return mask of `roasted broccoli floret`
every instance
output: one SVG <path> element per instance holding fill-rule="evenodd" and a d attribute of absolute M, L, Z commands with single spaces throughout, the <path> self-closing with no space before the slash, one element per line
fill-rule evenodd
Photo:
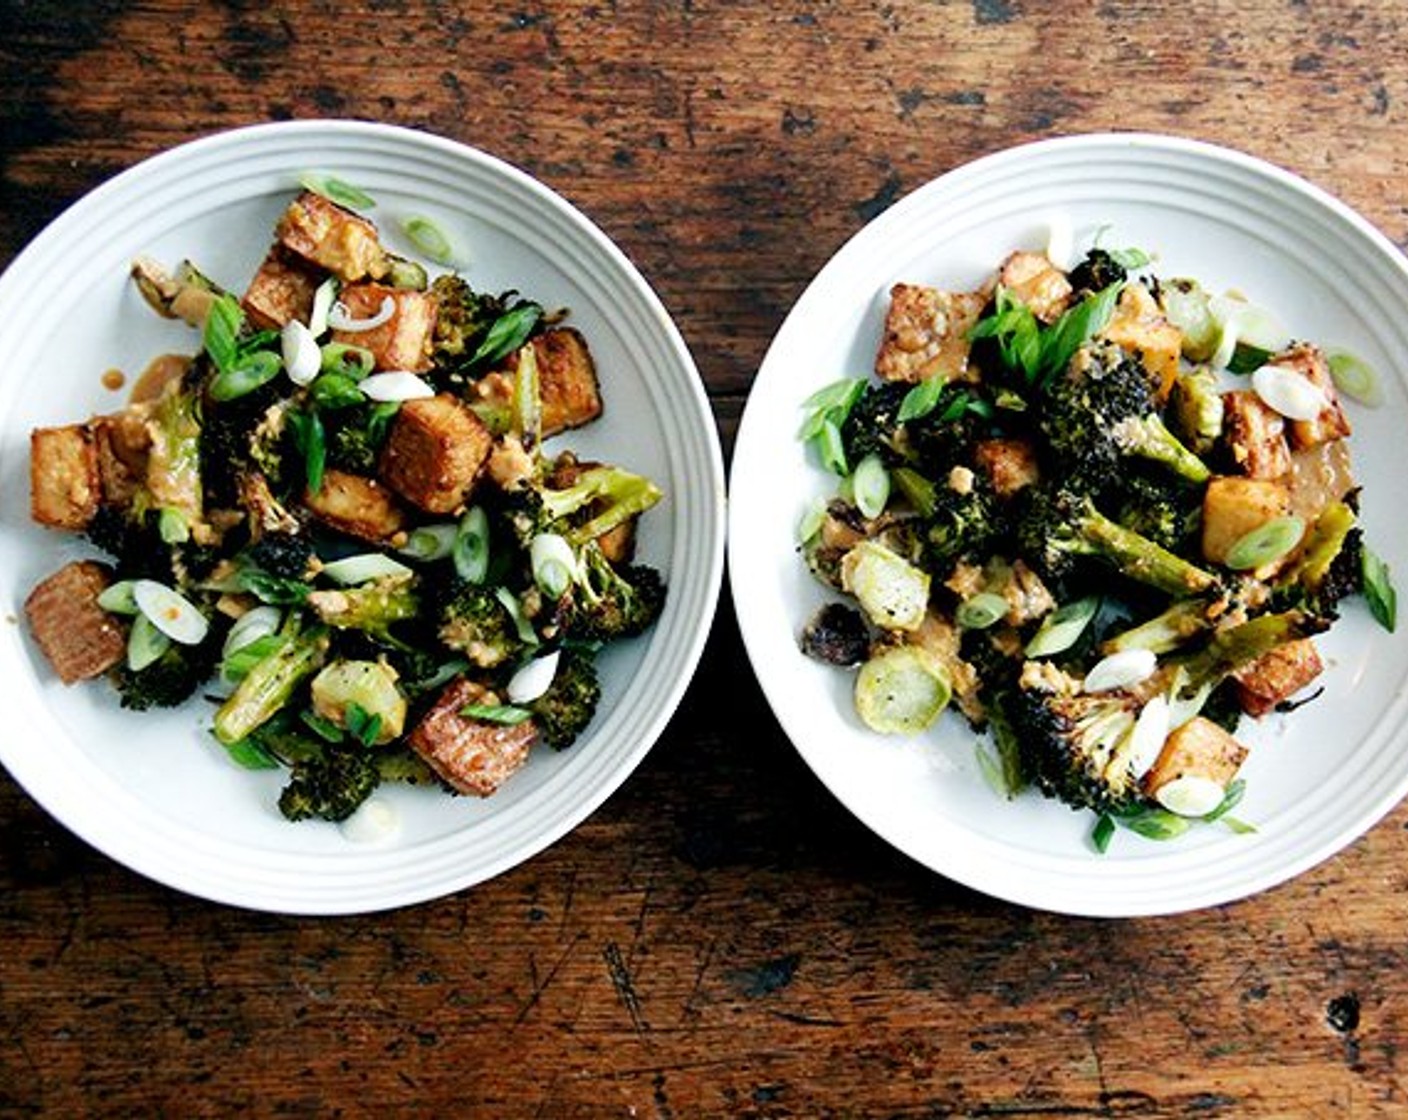
<path fill-rule="evenodd" d="M 387 440 L 396 409 L 395 405 L 378 404 L 320 413 L 325 430 L 327 466 L 362 476 L 375 476 L 380 453 Z"/>
<path fill-rule="evenodd" d="M 1126 471 L 1118 483 L 1109 488 L 1115 520 L 1125 527 L 1180 555 L 1189 555 L 1201 522 L 1201 504 L 1197 490 L 1171 481 L 1156 481 L 1141 473 Z"/>
<path fill-rule="evenodd" d="M 1116 689 L 1094 693 L 1083 693 L 1080 681 L 1049 663 L 1027 662 L 1004 710 L 1012 722 L 1023 772 L 1042 792 L 1071 806 L 1116 813 L 1129 808 L 1142 799 L 1136 771 L 1134 728 L 1144 702 L 1133 690 Z M 1235 670 L 1303 633 L 1303 619 L 1296 611 L 1261 616 L 1215 634 L 1201 651 L 1167 661 L 1160 669 L 1157 681 L 1181 697 L 1209 695 Z"/>
<path fill-rule="evenodd" d="M 1126 577 L 1179 597 L 1203 593 L 1215 587 L 1216 579 L 1212 574 L 1101 514 L 1087 496 L 1060 487 L 1034 486 L 1023 491 L 1023 507 L 1017 527 L 1018 551 L 1050 581 L 1069 578 L 1081 558 L 1098 558 L 1108 562 Z"/>
<path fill-rule="evenodd" d="M 1210 454 L 1222 434 L 1225 408 L 1217 377 L 1210 369 L 1202 366 L 1179 371 L 1170 390 L 1169 405 L 1170 427 L 1187 447 L 1199 456 Z"/>
<path fill-rule="evenodd" d="M 653 624 L 664 608 L 666 588 L 660 573 L 655 568 L 642 564 L 612 564 L 593 540 L 580 549 L 578 577 L 569 591 L 565 627 L 567 635 L 579 641 L 602 642 L 639 635 Z"/>
<path fill-rule="evenodd" d="M 847 667 L 858 665 L 868 657 L 871 643 L 870 631 L 861 613 L 853 607 L 839 603 L 829 603 L 820 608 L 809 621 L 802 632 L 800 643 L 803 652 L 814 659 L 838 666 Z"/>
<path fill-rule="evenodd" d="M 1125 282 L 1129 272 L 1109 251 L 1093 247 L 1070 273 L 1068 278 L 1074 292 L 1078 295 L 1085 292 L 1098 293 L 1113 284 Z"/>
<path fill-rule="evenodd" d="M 138 670 L 131 669 L 124 663 L 113 669 L 112 678 L 122 707 L 133 710 L 176 707 L 185 702 L 210 678 L 219 660 L 224 629 L 212 630 L 202 642 L 195 646 L 172 642 L 155 661 Z"/>
<path fill-rule="evenodd" d="M 1210 469 L 1169 431 L 1159 414 L 1153 395 L 1152 381 L 1141 363 L 1113 344 L 1095 344 L 1080 350 L 1066 371 L 1050 383 L 1038 419 L 1057 470 L 1071 485 L 1097 495 L 1125 470 L 1123 461 L 1131 457 L 1158 463 L 1191 484 L 1203 483 L 1210 477 Z"/>
<path fill-rule="evenodd" d="M 248 558 L 261 570 L 281 579 L 302 580 L 308 577 L 310 563 L 314 556 L 314 548 L 312 543 L 304 534 L 278 531 L 264 532 L 248 550 Z"/>
<path fill-rule="evenodd" d="M 200 461 L 202 477 L 211 500 L 222 509 L 241 506 L 246 476 L 257 472 L 264 477 L 272 494 L 282 501 L 288 500 L 303 481 L 302 458 L 297 451 L 291 426 L 287 422 L 289 406 L 283 397 L 284 389 L 277 378 L 238 398 L 217 402 L 206 398 L 201 405 Z"/>
<path fill-rule="evenodd" d="M 903 426 L 899 419 L 900 406 L 912 386 L 903 382 L 868 382 L 863 392 L 851 407 L 840 429 L 846 461 L 852 468 L 870 454 L 878 454 L 887 465 L 896 465 L 906 459 Z"/>
<path fill-rule="evenodd" d="M 380 783 L 381 775 L 374 755 L 358 745 L 341 745 L 327 744 L 319 754 L 294 764 L 289 782 L 281 793 L 277 804 L 284 817 L 293 822 L 314 817 L 336 822 L 346 819 L 367 799 Z"/>
<path fill-rule="evenodd" d="M 1346 597 L 1363 591 L 1362 548 L 1362 533 L 1353 509 L 1348 502 L 1335 502 L 1326 507 L 1312 526 L 1300 555 L 1278 578 L 1273 589 L 1273 602 L 1282 609 L 1300 608 L 1313 620 L 1319 629 L 1328 628 L 1338 617 L 1339 604 Z"/>
<path fill-rule="evenodd" d="M 88 538 L 94 545 L 112 557 L 122 578 L 149 578 L 184 591 L 210 574 L 220 557 L 218 547 L 199 543 L 187 536 L 177 539 L 182 534 L 163 530 L 163 515 L 153 508 L 141 513 L 136 507 L 124 508 L 104 505 L 100 507 L 85 531 Z"/>
<path fill-rule="evenodd" d="M 1007 530 L 1005 512 L 984 481 L 968 472 L 963 486 L 937 484 L 932 491 L 932 506 L 923 520 L 921 552 L 925 566 L 940 574 L 946 574 L 956 561 L 964 557 L 985 557 Z"/>
<path fill-rule="evenodd" d="M 601 688 L 592 656 L 584 650 L 569 648 L 561 652 L 557 670 L 546 692 L 527 706 L 543 741 L 554 749 L 561 750 L 571 746 L 591 722 L 600 700 Z"/>
<path fill-rule="evenodd" d="M 442 595 L 436 611 L 438 636 L 443 646 L 462 653 L 473 665 L 488 669 L 517 659 L 524 653 L 527 644 L 520 634 L 513 614 L 501 597 L 485 586 L 465 581 L 454 581 Z"/>

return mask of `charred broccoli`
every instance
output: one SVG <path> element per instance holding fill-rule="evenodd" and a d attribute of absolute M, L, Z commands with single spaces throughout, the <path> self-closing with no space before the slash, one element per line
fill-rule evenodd
<path fill-rule="evenodd" d="M 641 634 L 655 622 L 664 607 L 666 588 L 660 573 L 651 566 L 640 564 L 612 564 L 594 541 L 585 545 L 580 552 L 579 577 L 570 589 L 565 630 L 569 637 L 584 642 L 605 642 Z"/>
<path fill-rule="evenodd" d="M 1212 574 L 1101 514 L 1088 497 L 1061 487 L 1033 486 L 1023 491 L 1023 507 L 1017 527 L 1019 552 L 1047 578 L 1060 581 L 1072 575 L 1080 558 L 1099 558 L 1109 562 L 1126 577 L 1179 597 L 1207 592 L 1218 582 Z"/>
<path fill-rule="evenodd" d="M 374 755 L 358 745 L 326 744 L 320 753 L 293 764 L 290 780 L 279 796 L 278 805 L 283 816 L 292 822 L 315 817 L 336 822 L 346 819 L 367 799 L 380 783 L 381 775 Z"/>
<path fill-rule="evenodd" d="M 547 691 L 527 706 L 543 741 L 556 750 L 562 750 L 571 746 L 591 722 L 600 700 L 601 690 L 594 662 L 590 654 L 580 649 L 569 648 L 562 651 L 556 673 Z"/>
<path fill-rule="evenodd" d="M 311 540 L 299 533 L 279 531 L 264 532 L 248 550 L 248 559 L 261 570 L 280 579 L 301 580 L 308 578 L 310 564 L 315 555 Z"/>
<path fill-rule="evenodd" d="M 1023 772 L 1043 793 L 1074 807 L 1119 814 L 1140 800 L 1134 728 L 1145 701 L 1132 690 L 1116 689 L 1093 693 L 1081 692 L 1081 681 L 1048 663 L 1027 662 L 1004 710 L 1012 722 Z M 1216 633 L 1202 650 L 1165 662 L 1158 679 L 1168 693 L 1184 697 L 1211 694 L 1233 672 L 1280 645 L 1303 635 L 1303 619 L 1297 611 L 1264 615 Z"/>
<path fill-rule="evenodd" d="M 126 508 L 106 505 L 100 507 L 84 532 L 94 545 L 112 557 L 125 578 L 150 578 L 184 591 L 210 574 L 220 557 L 218 547 L 198 543 L 187 535 L 171 531 L 170 520 L 154 509 L 138 510 L 135 506 Z"/>
<path fill-rule="evenodd" d="M 390 644 L 395 644 L 396 640 L 390 629 L 398 623 L 413 619 L 418 615 L 420 598 L 416 578 L 413 574 L 389 575 L 354 587 L 314 591 L 307 596 L 306 603 L 323 622 L 339 630 L 357 630 Z"/>
<path fill-rule="evenodd" d="M 132 710 L 175 707 L 185 702 L 209 679 L 219 661 L 223 629 L 217 631 L 213 629 L 202 642 L 194 646 L 171 642 L 156 660 L 137 671 L 123 663 L 113 670 L 112 677 L 122 707 Z"/>
<path fill-rule="evenodd" d="M 922 554 L 925 564 L 937 573 L 946 574 L 961 557 L 985 557 L 1006 530 L 1004 512 L 984 481 L 971 477 L 970 471 L 964 486 L 940 485 L 934 487 L 932 508 L 923 522 Z"/>
<path fill-rule="evenodd" d="M 1071 272 L 1068 279 L 1074 292 L 1099 292 L 1114 284 L 1125 282 L 1129 272 L 1109 251 L 1093 247 Z"/>
<path fill-rule="evenodd" d="M 1142 363 L 1111 343 L 1082 348 L 1064 374 L 1050 382 L 1038 421 L 1057 469 L 1074 486 L 1097 495 L 1120 475 L 1126 457 L 1155 461 L 1189 483 L 1201 484 L 1210 477 L 1210 469 L 1171 433 L 1158 413 L 1150 378 Z"/>
<path fill-rule="evenodd" d="M 501 597 L 485 586 L 465 581 L 455 581 L 442 596 L 436 612 L 439 639 L 444 646 L 461 653 L 473 664 L 482 668 L 489 668 L 517 660 L 524 652 L 527 644 L 518 630 L 515 618 Z"/>

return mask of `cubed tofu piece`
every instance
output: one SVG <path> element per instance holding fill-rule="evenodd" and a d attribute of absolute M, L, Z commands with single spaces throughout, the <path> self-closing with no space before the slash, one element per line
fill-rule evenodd
<path fill-rule="evenodd" d="M 875 364 L 875 372 L 881 379 L 916 383 L 938 377 L 948 382 L 967 375 L 970 350 L 968 332 L 978 320 L 986 303 L 986 295 L 976 292 L 953 293 L 928 287 L 900 283 L 892 288 L 881 342 Z"/>
<path fill-rule="evenodd" d="M 380 543 L 392 542 L 406 529 L 407 515 L 391 491 L 375 480 L 334 469 L 324 471 L 321 488 L 317 492 L 305 491 L 303 503 L 317 520 L 330 528 L 364 540 Z"/>
<path fill-rule="evenodd" d="M 95 515 L 102 500 L 102 484 L 97 446 L 89 426 L 80 424 L 49 428 L 35 428 L 31 434 L 30 473 L 31 477 L 31 515 L 36 522 L 55 528 L 79 530 L 85 527 Z"/>
<path fill-rule="evenodd" d="M 314 192 L 304 191 L 290 204 L 276 224 L 275 240 L 292 254 L 331 272 L 346 284 L 366 279 L 380 279 L 388 272 L 387 256 L 379 241 L 377 230 L 372 222 Z"/>
<path fill-rule="evenodd" d="M 1308 421 L 1292 420 L 1288 424 L 1290 442 L 1294 448 L 1302 449 L 1345 438 L 1351 434 L 1351 426 L 1341 404 L 1331 373 L 1326 355 L 1317 346 L 1301 343 L 1276 356 L 1269 364 L 1294 371 L 1304 377 L 1323 394 L 1325 402 L 1316 418 Z"/>
<path fill-rule="evenodd" d="M 603 407 L 594 362 L 582 335 L 572 328 L 553 328 L 534 338 L 531 343 L 537 361 L 544 437 L 582 426 L 600 417 Z"/>
<path fill-rule="evenodd" d="M 1259 479 L 1277 479 L 1286 474 L 1291 468 L 1290 448 L 1285 435 L 1286 418 L 1265 404 L 1254 390 L 1232 390 L 1223 394 L 1224 410 L 1224 426 L 1223 437 L 1232 462 L 1249 477 Z"/>
<path fill-rule="evenodd" d="M 980 441 L 976 444 L 974 452 L 975 463 L 987 478 L 996 494 L 1003 499 L 1009 497 L 1037 480 L 1039 472 L 1036 450 L 1030 441 L 1018 438 L 995 438 Z"/>
<path fill-rule="evenodd" d="M 493 436 L 489 429 L 469 407 L 452 394 L 440 394 L 433 397 L 405 401 L 399 409 L 379 459 L 378 472 L 380 479 L 408 502 L 431 514 L 450 514 L 462 508 L 492 450 Z"/>
<path fill-rule="evenodd" d="M 90 424 L 97 454 L 104 504 L 125 508 L 131 502 L 146 477 L 151 438 L 146 422 L 145 409 L 128 409 L 111 415 L 95 418 Z"/>
<path fill-rule="evenodd" d="M 1113 315 L 1099 337 L 1109 340 L 1140 359 L 1154 382 L 1156 399 L 1161 403 L 1166 401 L 1178 372 L 1182 341 L 1182 333 L 1166 319 L 1153 296 L 1143 284 L 1131 282 L 1122 290 Z"/>
<path fill-rule="evenodd" d="M 1054 265 L 1044 253 L 1017 251 L 1008 256 L 999 270 L 998 284 L 1009 291 L 1016 301 L 1027 306 L 1036 318 L 1047 324 L 1054 322 L 1069 306 L 1073 288 L 1064 273 Z"/>
<path fill-rule="evenodd" d="M 408 736 L 407 743 L 443 780 L 461 793 L 482 797 L 492 795 L 506 779 L 523 765 L 538 733 L 532 720 L 509 725 L 481 720 L 462 714 L 462 709 L 469 705 L 496 702 L 495 698 L 475 682 L 461 676 L 450 683 Z"/>
<path fill-rule="evenodd" d="M 430 367 L 433 337 L 438 305 L 436 296 L 432 292 L 400 289 L 378 284 L 360 284 L 343 287 L 339 297 L 353 319 L 368 319 L 378 314 L 385 300 L 391 299 L 394 310 L 387 321 L 369 330 L 332 332 L 333 341 L 366 349 L 372 353 L 375 369 L 421 371 Z"/>
<path fill-rule="evenodd" d="M 1259 717 L 1269 712 L 1317 678 L 1323 670 L 1323 664 L 1312 638 L 1302 638 L 1281 645 L 1233 673 L 1242 710 L 1250 716 Z"/>
<path fill-rule="evenodd" d="M 1247 533 L 1289 511 L 1289 490 L 1282 482 L 1233 476 L 1217 476 L 1209 481 L 1204 495 L 1202 521 L 1202 553 L 1208 561 L 1225 564 L 1231 548 Z"/>
<path fill-rule="evenodd" d="M 261 329 L 279 329 L 294 318 L 307 324 L 311 314 L 315 292 L 328 273 L 322 268 L 298 257 L 276 244 L 271 248 L 253 277 L 242 299 L 242 305 L 252 324 Z"/>
<path fill-rule="evenodd" d="M 25 612 L 36 642 L 62 681 L 67 684 L 101 675 L 124 659 L 127 641 L 124 629 L 113 615 L 98 605 L 97 598 L 111 583 L 111 569 L 97 561 L 72 561 L 38 584 L 25 600 Z"/>
<path fill-rule="evenodd" d="M 1222 727 L 1203 717 L 1197 716 L 1183 724 L 1169 735 L 1156 761 L 1143 778 L 1144 792 L 1153 797 L 1160 788 L 1173 781 L 1184 778 L 1203 778 L 1224 788 L 1232 781 L 1247 755 L 1247 749 Z"/>

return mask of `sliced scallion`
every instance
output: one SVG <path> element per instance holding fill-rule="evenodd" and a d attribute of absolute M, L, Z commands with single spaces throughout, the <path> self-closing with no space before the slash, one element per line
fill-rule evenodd
<path fill-rule="evenodd" d="M 154 580 L 142 579 L 135 581 L 132 593 L 134 600 L 144 616 L 165 635 L 175 641 L 187 645 L 197 645 L 205 638 L 209 627 L 208 620 L 190 601 L 178 592 Z"/>
<path fill-rule="evenodd" d="M 350 556 L 324 564 L 321 571 L 326 577 L 344 586 L 355 585 L 382 578 L 407 576 L 413 573 L 410 568 L 389 556 L 378 552 L 369 552 Z"/>
<path fill-rule="evenodd" d="M 890 476 L 878 454 L 872 453 L 862 459 L 851 476 L 852 493 L 855 505 L 866 518 L 877 518 L 884 510 L 889 498 L 890 488 Z"/>
<path fill-rule="evenodd" d="M 961 628 L 978 630 L 986 629 L 994 625 L 1006 615 L 1009 609 L 1008 601 L 999 594 L 992 592 L 980 592 L 964 600 L 959 606 L 955 614 L 955 618 Z"/>
<path fill-rule="evenodd" d="M 322 336 L 328 329 L 330 312 L 338 292 L 339 285 L 336 277 L 328 277 L 320 283 L 315 291 L 309 316 L 308 329 L 315 338 Z"/>
<path fill-rule="evenodd" d="M 407 218 L 402 222 L 403 231 L 418 251 L 433 261 L 445 265 L 453 264 L 454 251 L 448 238 L 436 223 L 425 216 L 415 215 Z"/>
<path fill-rule="evenodd" d="M 1044 657 L 1065 651 L 1076 643 L 1099 609 L 1100 601 L 1098 597 L 1090 596 L 1067 603 L 1048 615 L 1026 646 L 1024 651 L 1027 657 Z"/>
<path fill-rule="evenodd" d="M 1303 519 L 1295 515 L 1284 515 L 1270 520 L 1242 535 L 1229 549 L 1226 559 L 1227 566 L 1235 570 L 1250 570 L 1280 559 L 1297 546 L 1304 534 L 1305 524 Z"/>
<path fill-rule="evenodd" d="M 129 631 L 126 652 L 127 667 L 134 672 L 142 670 L 160 658 L 172 644 L 172 639 L 156 627 L 145 614 L 138 614 L 134 619 Z"/>
<path fill-rule="evenodd" d="M 472 704 L 459 708 L 459 714 L 470 719 L 509 726 L 520 724 L 531 718 L 532 713 L 525 708 L 509 705 L 493 705 Z"/>
<path fill-rule="evenodd" d="M 357 210 L 374 208 L 376 204 L 374 199 L 363 190 L 337 177 L 317 172 L 306 172 L 299 177 L 298 181 L 301 186 L 341 206 Z"/>
<path fill-rule="evenodd" d="M 457 574 L 466 581 L 472 583 L 482 583 L 487 574 L 489 562 L 489 529 L 487 515 L 481 507 L 473 506 L 461 518 L 451 550 L 451 555 Z"/>
<path fill-rule="evenodd" d="M 270 351 L 262 350 L 246 354 L 236 364 L 218 372 L 209 384 L 209 393 L 213 400 L 223 402 L 239 398 L 259 388 L 274 378 L 282 370 L 282 363 L 278 355 Z"/>
<path fill-rule="evenodd" d="M 1356 355 L 1343 351 L 1333 351 L 1327 355 L 1330 372 L 1335 385 L 1343 394 L 1370 408 L 1379 408 L 1384 400 L 1381 383 L 1373 367 Z"/>
<path fill-rule="evenodd" d="M 375 359 L 371 351 L 365 348 L 349 344 L 330 342 L 321 346 L 320 372 L 336 374 L 359 381 L 372 371 Z"/>
<path fill-rule="evenodd" d="M 420 526 L 411 531 L 404 546 L 397 551 L 416 560 L 431 561 L 442 559 L 450 555 L 459 529 L 458 525 L 451 523 Z"/>
<path fill-rule="evenodd" d="M 124 615 L 136 615 L 141 611 L 132 595 L 136 580 L 122 580 L 112 584 L 99 594 L 96 600 L 99 607 L 112 613 Z"/>
<path fill-rule="evenodd" d="M 577 560 L 571 546 L 563 536 L 551 533 L 541 533 L 534 537 L 530 545 L 530 563 L 535 582 L 552 600 L 560 599 L 572 585 L 577 569 Z"/>

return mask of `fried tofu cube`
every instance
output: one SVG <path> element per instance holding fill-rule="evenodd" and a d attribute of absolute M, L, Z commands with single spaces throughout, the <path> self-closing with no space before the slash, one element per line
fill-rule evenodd
<path fill-rule="evenodd" d="M 331 272 L 346 284 L 367 278 L 379 279 L 387 273 L 389 265 L 375 226 L 372 222 L 314 192 L 304 190 L 287 208 L 276 225 L 275 236 L 277 243 L 296 256 Z"/>
<path fill-rule="evenodd" d="M 34 587 L 26 599 L 24 609 L 35 640 L 61 680 L 67 684 L 101 675 L 124 659 L 127 641 L 124 629 L 113 615 L 98 605 L 97 598 L 111 583 L 111 569 L 97 561 L 72 561 Z"/>
<path fill-rule="evenodd" d="M 407 518 L 405 512 L 392 492 L 375 480 L 334 469 L 326 469 L 319 491 L 305 491 L 303 503 L 315 518 L 330 528 L 367 541 L 380 543 L 391 542 L 405 530 Z"/>
<path fill-rule="evenodd" d="M 79 530 L 85 527 L 96 513 L 102 498 L 102 484 L 97 447 L 89 426 L 81 424 L 50 428 L 35 428 L 31 434 L 30 474 L 31 478 L 31 515 L 36 522 L 55 528 Z"/>
<path fill-rule="evenodd" d="M 1285 418 L 1262 401 L 1254 390 L 1231 390 L 1222 395 L 1224 406 L 1224 439 L 1231 458 L 1238 468 L 1252 479 L 1278 479 L 1291 469 L 1290 449 L 1285 434 Z"/>
<path fill-rule="evenodd" d="M 1016 301 L 1027 306 L 1035 317 L 1045 323 L 1052 323 L 1066 311 L 1070 303 L 1072 287 L 1065 274 L 1043 253 L 1018 251 L 1009 255 L 999 269 L 998 284 L 1008 290 Z"/>
<path fill-rule="evenodd" d="M 1036 481 L 1039 473 L 1035 446 L 1028 440 L 1016 438 L 994 438 L 977 442 L 974 451 L 975 463 L 988 479 L 998 497 L 1007 498 Z"/>
<path fill-rule="evenodd" d="M 986 303 L 986 296 L 979 292 L 954 293 L 928 287 L 899 283 L 892 288 L 880 346 L 875 363 L 875 372 L 881 379 L 916 383 L 937 377 L 949 382 L 967 374 L 971 346 L 967 334 L 978 320 Z"/>
<path fill-rule="evenodd" d="M 1243 711 L 1256 718 L 1266 714 L 1317 678 L 1323 670 L 1323 664 L 1312 638 L 1301 638 L 1279 646 L 1232 674 Z"/>
<path fill-rule="evenodd" d="M 242 299 L 242 305 L 251 323 L 261 329 L 279 329 L 294 318 L 305 323 L 310 319 L 316 290 L 326 276 L 325 270 L 298 257 L 276 244 L 269 251 L 253 277 Z"/>
<path fill-rule="evenodd" d="M 1289 509 L 1289 490 L 1282 482 L 1232 476 L 1217 476 L 1210 480 L 1205 492 L 1202 510 L 1202 553 L 1208 561 L 1225 564 L 1231 549 L 1245 534 L 1278 517 L 1285 515 Z"/>
<path fill-rule="evenodd" d="M 461 793 L 482 797 L 492 795 L 506 779 L 526 762 L 530 747 L 539 735 L 532 720 L 509 725 L 482 720 L 463 714 L 465 706 L 497 702 L 496 698 L 479 684 L 461 676 L 450 683 L 408 736 L 407 743 L 443 780 Z"/>
<path fill-rule="evenodd" d="M 1295 449 L 1302 449 L 1345 438 L 1351 434 L 1351 426 L 1340 402 L 1326 355 L 1317 346 L 1301 343 L 1276 356 L 1269 364 L 1294 371 L 1304 377 L 1322 393 L 1326 402 L 1316 417 L 1307 421 L 1291 420 L 1288 425 L 1290 442 Z"/>
<path fill-rule="evenodd" d="M 1143 779 L 1144 791 L 1154 797 L 1160 788 L 1173 781 L 1188 777 L 1204 778 L 1224 788 L 1232 781 L 1247 755 L 1247 748 L 1221 727 L 1204 717 L 1197 716 L 1183 724 L 1169 735 L 1158 757 Z"/>
<path fill-rule="evenodd" d="M 433 397 L 405 401 L 397 413 L 378 463 L 378 475 L 384 483 L 406 500 L 430 514 L 448 514 L 462 508 L 493 448 L 493 433 L 467 405 L 451 394 L 440 394 Z"/>
<path fill-rule="evenodd" d="M 387 321 L 369 330 L 355 331 L 332 331 L 333 341 L 367 349 L 372 353 L 375 369 L 421 371 L 430 367 L 434 331 L 438 310 L 438 298 L 431 292 L 400 289 L 378 284 L 359 284 L 343 288 L 339 298 L 354 319 L 366 319 L 377 315 L 387 299 L 392 300 L 393 312 Z"/>
<path fill-rule="evenodd" d="M 603 409 L 594 362 L 583 336 L 572 328 L 554 328 L 544 332 L 530 341 L 537 361 L 542 412 L 543 436 L 548 436 L 566 430 L 580 427 L 598 418 Z"/>
<path fill-rule="evenodd" d="M 1183 333 L 1166 319 L 1153 296 L 1143 284 L 1131 282 L 1122 290 L 1111 319 L 1099 336 L 1114 343 L 1140 360 L 1154 381 L 1155 395 L 1159 403 L 1166 401 L 1178 372 Z"/>

